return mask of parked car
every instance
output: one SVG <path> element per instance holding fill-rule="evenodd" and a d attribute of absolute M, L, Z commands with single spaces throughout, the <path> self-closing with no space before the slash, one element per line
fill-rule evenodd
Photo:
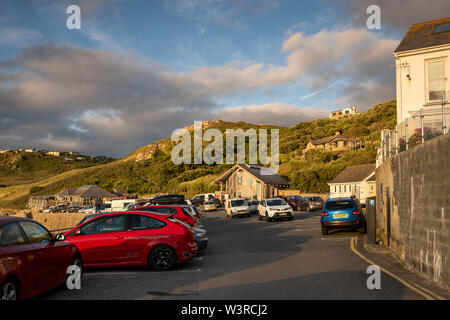
<path fill-rule="evenodd" d="M 194 238 L 194 232 L 192 228 L 188 228 L 185 223 L 169 215 L 154 213 L 133 211 L 129 212 L 110 213 L 98 216 L 86 222 L 59 236 L 77 247 L 81 254 L 85 268 L 123 266 L 148 266 L 159 271 L 171 269 L 176 263 L 192 260 L 198 251 Z"/>
<path fill-rule="evenodd" d="M 83 264 L 81 260 L 81 255 L 75 246 L 67 242 L 59 241 L 44 227 L 40 224 L 30 219 L 11 217 L 0 217 L 0 299 L 13 300 L 29 299 L 59 286 L 65 283 L 67 278 L 67 268 L 71 265 L 76 265 L 82 268 Z"/>
<path fill-rule="evenodd" d="M 343 199 L 336 199 L 328 200 L 325 204 L 321 217 L 321 229 L 323 235 L 327 235 L 330 229 L 341 228 L 350 228 L 355 230 L 359 228 L 362 234 L 365 230 L 365 222 L 358 204 L 354 199 L 350 198 L 345 198 Z"/>
<path fill-rule="evenodd" d="M 211 201 L 209 200 L 204 202 L 202 209 L 204 212 L 215 211 L 217 208 L 217 203 L 215 201 Z"/>
<path fill-rule="evenodd" d="M 149 199 L 148 203 L 153 205 L 157 205 L 176 204 L 186 204 L 185 197 L 184 195 L 180 195 L 172 194 L 170 195 L 165 195 L 157 196 L 153 198 Z"/>
<path fill-rule="evenodd" d="M 245 216 L 249 217 L 250 216 L 250 212 L 248 204 L 246 200 L 242 199 L 229 199 L 225 202 L 225 206 L 226 216 L 229 218 L 235 218 L 239 216 Z"/>
<path fill-rule="evenodd" d="M 67 207 L 65 211 L 65 212 L 72 213 L 78 213 L 80 209 L 81 211 L 82 207 L 78 206 L 70 206 L 72 207 Z"/>
<path fill-rule="evenodd" d="M 285 200 L 287 203 L 288 204 L 292 207 L 294 211 L 297 211 L 301 200 L 302 200 L 302 197 L 298 195 L 289 195 L 291 196 L 287 196 Z"/>
<path fill-rule="evenodd" d="M 78 211 L 80 213 L 84 213 L 95 214 L 97 212 L 97 208 L 94 206 L 90 206 L 92 207 L 87 207 L 83 208 Z"/>
<path fill-rule="evenodd" d="M 251 200 L 249 201 L 248 202 L 248 203 L 250 214 L 256 214 L 258 213 L 258 209 L 259 201 L 255 200 Z"/>
<path fill-rule="evenodd" d="M 264 219 L 269 222 L 276 219 L 284 219 L 293 220 L 294 215 L 293 210 L 283 199 L 277 198 L 273 198 L 271 199 L 267 199 L 261 201 L 258 207 L 258 213 L 260 221 Z"/>
<path fill-rule="evenodd" d="M 151 206 L 147 206 L 143 207 L 135 208 L 129 211 L 152 212 L 160 213 L 162 214 L 171 215 L 176 218 L 192 226 L 192 227 L 197 226 L 197 218 L 192 216 L 189 209 L 185 209 L 185 205 L 155 205 Z"/>
<path fill-rule="evenodd" d="M 206 203 L 204 202 L 214 202 L 218 208 L 219 206 L 220 208 L 220 200 L 216 197 L 214 193 L 209 193 L 205 194 L 199 194 L 194 196 L 191 200 L 192 204 L 198 206 L 202 206 Z"/>
<path fill-rule="evenodd" d="M 193 228 L 194 232 L 194 240 L 197 245 L 198 250 L 202 250 L 206 249 L 208 243 L 208 239 L 206 230 L 204 228 L 200 227 L 195 227 Z M 181 221 L 179 222 L 182 223 L 187 227 L 189 228 L 191 226 Z"/>
<path fill-rule="evenodd" d="M 322 210 L 324 206 L 324 202 L 322 198 L 320 197 L 303 197 L 300 202 L 298 211 L 306 211 L 308 212 L 316 210 Z"/>

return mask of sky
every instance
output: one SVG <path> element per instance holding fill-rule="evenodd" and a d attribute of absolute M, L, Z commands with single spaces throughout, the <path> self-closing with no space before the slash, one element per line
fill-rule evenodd
<path fill-rule="evenodd" d="M 0 149 L 11 149 L 27 147 L 121 157 L 144 145 L 169 137 L 174 130 L 191 125 L 196 121 L 217 119 L 288 126 L 304 121 L 326 117 L 329 111 L 356 105 L 361 112 L 379 103 L 395 98 L 395 72 L 393 52 L 411 24 L 446 17 L 448 6 L 447 0 L 422 1 L 418 0 L 318 0 L 314 1 L 282 0 L 1 0 L 0 5 Z M 74 4 L 81 8 L 81 29 L 69 30 L 66 25 L 68 6 Z M 381 8 L 381 30 L 367 29 L 368 6 L 376 4 Z"/>

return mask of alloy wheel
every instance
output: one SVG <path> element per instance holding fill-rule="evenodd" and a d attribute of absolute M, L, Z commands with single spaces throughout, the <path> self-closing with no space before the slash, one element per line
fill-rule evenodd
<path fill-rule="evenodd" d="M 17 289 L 14 283 L 10 282 L 8 282 L 4 284 L 1 289 L 1 293 L 0 300 L 17 300 Z"/>

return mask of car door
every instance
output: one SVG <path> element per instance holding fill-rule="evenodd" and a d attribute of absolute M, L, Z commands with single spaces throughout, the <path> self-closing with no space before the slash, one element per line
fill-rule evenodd
<path fill-rule="evenodd" d="M 19 277 L 21 280 L 22 285 L 21 290 L 21 297 L 26 297 L 35 294 L 38 290 L 38 284 L 36 281 L 34 264 L 35 258 L 34 248 L 27 240 L 21 229 L 17 223 L 13 222 L 1 227 L 0 230 L 0 281 L 7 275 L 13 274 Z"/>
<path fill-rule="evenodd" d="M 62 247 L 57 246 L 54 239 L 48 230 L 41 225 L 33 221 L 19 221 L 18 223 L 26 236 L 28 242 L 32 245 L 34 258 L 33 264 L 35 277 L 37 281 L 37 286 L 40 290 L 45 291 L 53 287 L 57 284 L 61 282 L 65 274 L 65 270 L 63 270 L 59 256 L 63 254 Z"/>
<path fill-rule="evenodd" d="M 128 218 L 129 223 L 128 224 L 126 254 L 126 263 L 132 265 L 147 264 L 147 257 L 151 247 L 153 247 L 158 243 L 164 242 L 169 236 L 164 228 L 167 224 L 162 221 L 148 216 L 136 214 L 130 214 Z"/>
<path fill-rule="evenodd" d="M 73 236 L 68 237 L 68 240 L 76 245 L 81 253 L 83 259 L 83 263 L 87 266 L 114 265 L 125 263 L 127 234 L 125 228 L 126 214 L 111 214 L 93 219 L 74 231 Z"/>

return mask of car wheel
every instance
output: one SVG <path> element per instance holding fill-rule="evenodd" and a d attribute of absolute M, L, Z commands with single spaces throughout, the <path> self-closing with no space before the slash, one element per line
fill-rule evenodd
<path fill-rule="evenodd" d="M 292 217 L 288 218 L 288 221 L 293 221 L 293 219 L 295 218 Z"/>
<path fill-rule="evenodd" d="M 19 287 L 16 281 L 11 279 L 3 282 L 0 286 L 0 300 L 19 300 Z"/>
<path fill-rule="evenodd" d="M 258 220 L 261 221 L 263 220 L 263 218 L 258 212 Z"/>
<path fill-rule="evenodd" d="M 271 222 L 272 220 L 269 216 L 267 212 L 265 213 L 266 219 L 267 222 Z"/>
<path fill-rule="evenodd" d="M 173 248 L 167 245 L 161 245 L 152 249 L 150 253 L 148 258 L 148 262 L 149 266 L 158 271 L 164 271 L 169 269 L 173 267 L 177 260 L 176 254 Z"/>
<path fill-rule="evenodd" d="M 308 212 L 312 211 L 311 210 L 309 206 L 308 206 L 306 210 Z"/>
<path fill-rule="evenodd" d="M 80 270 L 81 278 L 83 275 L 83 264 L 81 258 L 79 256 L 75 256 L 72 261 L 72 265 L 74 265 L 81 269 Z"/>
<path fill-rule="evenodd" d="M 321 227 L 322 235 L 328 235 L 328 229 L 324 227 Z"/>

